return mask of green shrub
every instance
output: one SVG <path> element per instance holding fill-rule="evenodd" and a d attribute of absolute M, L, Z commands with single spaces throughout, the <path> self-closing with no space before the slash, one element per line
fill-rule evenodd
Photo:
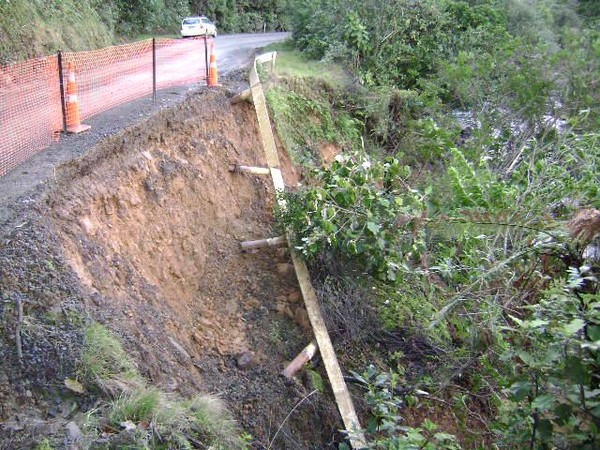
<path fill-rule="evenodd" d="M 506 391 L 508 398 L 501 411 L 500 420 L 503 426 L 503 440 L 505 444 L 529 442 L 529 448 L 571 448 L 588 449 L 597 448 L 600 443 L 600 391 L 598 387 L 600 336 L 600 297 L 596 280 L 588 267 L 569 268 L 569 278 L 564 282 L 558 278 L 537 304 L 522 308 L 525 318 L 511 317 L 512 326 L 508 330 L 512 344 L 502 356 L 513 369 Z"/>

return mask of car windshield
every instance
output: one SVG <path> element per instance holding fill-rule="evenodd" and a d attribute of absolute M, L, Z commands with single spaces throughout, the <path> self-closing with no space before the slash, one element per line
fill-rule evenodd
<path fill-rule="evenodd" d="M 208 19 L 207 18 L 203 18 L 202 21 L 203 23 L 208 24 L 212 24 L 212 22 Z"/>
<path fill-rule="evenodd" d="M 184 25 L 193 25 L 201 23 L 199 18 L 185 18 L 183 22 Z"/>

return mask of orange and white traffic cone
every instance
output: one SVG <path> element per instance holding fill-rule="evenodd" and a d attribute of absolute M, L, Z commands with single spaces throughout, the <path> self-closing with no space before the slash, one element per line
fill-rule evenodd
<path fill-rule="evenodd" d="M 209 77 L 207 85 L 211 87 L 220 86 L 218 82 L 218 72 L 216 60 L 216 52 L 213 46 L 210 57 L 209 72 Z"/>
<path fill-rule="evenodd" d="M 81 124 L 79 106 L 77 94 L 78 94 L 78 86 L 75 77 L 74 63 L 70 62 L 68 64 L 67 78 L 66 99 L 67 131 L 69 133 L 80 133 L 89 129 L 92 128 L 88 125 Z"/>

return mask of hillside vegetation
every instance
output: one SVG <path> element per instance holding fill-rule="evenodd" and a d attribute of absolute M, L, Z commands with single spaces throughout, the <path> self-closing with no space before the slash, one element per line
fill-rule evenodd
<path fill-rule="evenodd" d="M 294 45 L 311 58 L 342 65 L 353 75 L 353 84 L 342 89 L 329 82 L 286 77 L 267 94 L 281 137 L 298 162 L 306 165 L 304 188 L 288 195 L 288 208 L 280 213 L 280 222 L 295 229 L 296 244 L 310 261 L 336 338 L 354 347 L 355 380 L 366 389 L 365 400 L 370 404 L 372 449 L 430 448 L 597 448 L 600 444 L 600 299 L 598 282 L 600 243 L 599 146 L 600 108 L 600 39 L 598 2 L 565 0 L 375 1 L 342 0 L 337 2 L 293 2 Z M 338 154 L 333 161 L 322 156 L 333 147 Z"/>
<path fill-rule="evenodd" d="M 62 49 L 90 48 L 151 31 L 176 32 L 180 16 L 199 12 L 217 20 L 220 32 L 291 28 L 294 41 L 278 49 L 279 79 L 269 83 L 267 98 L 280 139 L 297 165 L 304 166 L 304 178 L 298 190 L 286 193 L 287 209 L 276 212 L 280 226 L 293 229 L 296 248 L 305 255 L 344 369 L 353 371 L 348 378 L 364 395 L 357 401 L 372 449 L 594 449 L 600 447 L 600 95 L 600 4 L 595 0 L 415 0 L 257 1 L 112 0 L 104 1 L 57 0 L 1 3 L 2 62 Z M 162 396 L 151 390 L 150 400 Z"/>
<path fill-rule="evenodd" d="M 203 14 L 216 21 L 221 33 L 269 31 L 285 29 L 286 25 L 284 14 L 284 0 L 268 1 L 227 1 L 211 2 L 200 0 L 47 0 L 2 0 L 0 4 L 0 65 L 32 57 L 46 56 L 59 50 L 70 51 L 94 49 L 132 39 L 140 35 L 157 34 L 179 34 L 181 18 L 193 14 Z"/>

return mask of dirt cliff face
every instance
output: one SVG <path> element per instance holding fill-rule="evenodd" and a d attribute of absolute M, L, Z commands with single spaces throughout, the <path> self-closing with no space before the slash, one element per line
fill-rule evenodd
<path fill-rule="evenodd" d="M 79 419 L 94 400 L 73 395 L 64 388 L 64 378 L 76 376 L 78 352 L 81 345 L 81 326 L 90 320 L 100 321 L 119 337 L 145 377 L 163 390 L 189 395 L 199 392 L 218 393 L 233 411 L 241 426 L 255 438 L 255 448 L 267 448 L 280 425 L 284 424 L 272 448 L 326 448 L 339 425 L 334 404 L 324 395 L 313 395 L 284 422 L 286 416 L 311 390 L 301 384 L 285 385 L 278 376 L 284 365 L 312 338 L 286 249 L 275 249 L 241 253 L 239 241 L 275 236 L 271 214 L 275 197 L 269 178 L 228 172 L 229 163 L 265 166 L 254 110 L 248 103 L 231 106 L 222 91 L 205 91 L 192 95 L 187 101 L 100 143 L 89 154 L 58 169 L 56 180 L 39 195 L 21 227 L 7 230 L 0 249 L 2 298 L 3 366 L 1 377 L 0 441 L 18 448 L 21 434 L 63 433 L 65 422 Z M 21 365 L 15 348 L 16 306 L 19 298 L 24 306 L 24 320 Z M 289 184 L 295 182 L 292 167 L 282 167 Z M 32 431 L 34 421 L 40 432 Z"/>

